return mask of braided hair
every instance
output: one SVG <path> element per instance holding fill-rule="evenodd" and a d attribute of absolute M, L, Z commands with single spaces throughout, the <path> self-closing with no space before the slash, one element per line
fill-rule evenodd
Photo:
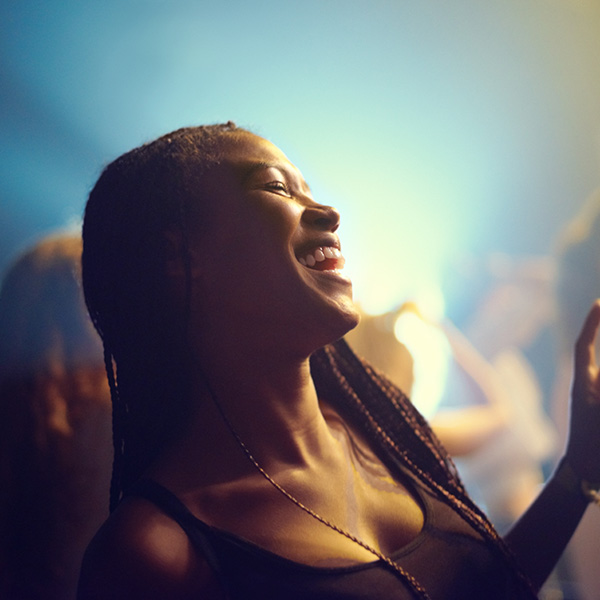
<path fill-rule="evenodd" d="M 392 473 L 402 476 L 403 467 L 420 481 L 435 495 L 448 505 L 480 534 L 490 549 L 515 575 L 515 583 L 524 594 L 537 598 L 531 583 L 518 566 L 513 555 L 484 513 L 475 505 L 466 492 L 451 458 L 437 438 L 426 421 L 402 391 L 383 374 L 355 354 L 344 339 L 316 351 L 311 358 L 311 371 L 319 397 L 326 398 L 350 423 L 354 423 L 373 443 L 374 448 L 384 448 L 384 453 L 380 457 Z M 417 597 L 429 598 L 409 573 L 405 573 L 405 582 Z"/>

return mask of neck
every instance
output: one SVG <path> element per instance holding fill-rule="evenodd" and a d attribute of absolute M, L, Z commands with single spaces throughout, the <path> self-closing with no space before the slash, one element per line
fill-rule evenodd
<path fill-rule="evenodd" d="M 255 360 L 228 362 L 225 368 L 219 368 L 213 354 L 212 360 L 198 365 L 193 386 L 194 399 L 197 409 L 185 435 L 174 447 L 175 455 L 170 454 L 162 464 L 168 467 L 182 461 L 189 465 L 194 475 L 206 481 L 222 481 L 255 472 L 226 421 L 260 464 L 273 476 L 282 469 L 310 467 L 317 461 L 328 460 L 332 455 L 335 442 L 321 411 L 315 388 L 311 377 L 308 359 L 260 361 Z"/>
<path fill-rule="evenodd" d="M 323 420 L 310 371 L 308 359 L 287 361 L 275 360 L 267 364 L 262 360 L 260 365 L 252 364 L 243 369 L 236 363 L 235 378 L 207 378 L 212 405 L 218 405 L 242 439 L 257 452 L 292 462 L 302 462 L 303 445 L 310 452 L 318 449 L 311 446 L 311 442 L 317 442 Z"/>

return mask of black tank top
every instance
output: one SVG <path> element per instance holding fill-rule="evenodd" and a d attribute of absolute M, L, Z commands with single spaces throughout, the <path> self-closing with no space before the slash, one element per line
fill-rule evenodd
<path fill-rule="evenodd" d="M 318 567 L 302 564 L 275 554 L 231 533 L 210 526 L 195 517 L 175 495 L 154 481 L 142 480 L 127 494 L 145 498 L 177 522 L 185 532 L 196 549 L 200 552 L 215 571 L 231 600 L 408 600 L 415 597 L 396 573 L 379 560 L 343 567 Z M 414 478 L 416 494 L 421 498 L 425 520 L 421 533 L 410 543 L 391 555 L 392 559 L 415 578 L 425 589 L 432 600 L 517 600 L 531 598 L 505 561 L 481 539 L 480 535 L 448 506 L 434 496 Z"/>

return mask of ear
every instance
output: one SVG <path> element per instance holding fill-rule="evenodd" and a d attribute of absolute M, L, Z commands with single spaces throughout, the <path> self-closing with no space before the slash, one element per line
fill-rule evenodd
<path fill-rule="evenodd" d="M 200 261 L 197 260 L 198 254 L 188 241 L 184 244 L 181 232 L 169 230 L 165 234 L 165 253 L 166 257 L 165 264 L 166 275 L 170 278 L 182 278 L 186 277 L 186 264 L 188 260 L 192 278 L 196 278 L 201 274 L 200 267 Z"/>

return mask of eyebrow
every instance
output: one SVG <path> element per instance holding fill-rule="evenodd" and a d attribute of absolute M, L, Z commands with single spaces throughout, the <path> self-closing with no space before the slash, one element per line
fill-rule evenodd
<path fill-rule="evenodd" d="M 292 174 L 288 170 L 279 163 L 275 162 L 260 161 L 249 163 L 242 168 L 242 184 L 245 184 L 256 172 L 272 168 L 276 169 L 284 176 Z M 302 177 L 296 176 L 301 183 L 301 187 L 310 192 L 310 187 Z"/>

